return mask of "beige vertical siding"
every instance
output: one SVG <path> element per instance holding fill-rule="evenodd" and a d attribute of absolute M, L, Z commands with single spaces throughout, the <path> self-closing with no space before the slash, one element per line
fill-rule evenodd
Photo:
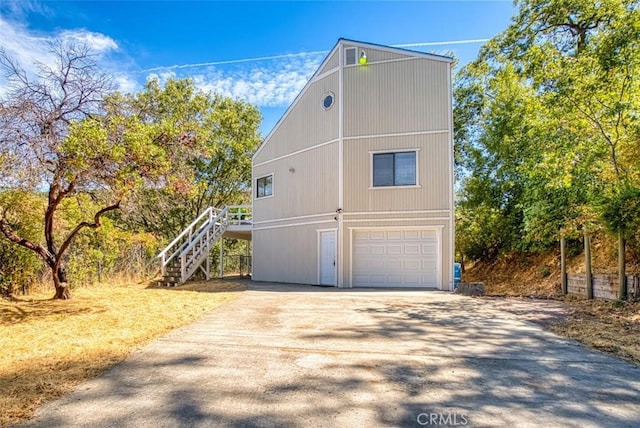
<path fill-rule="evenodd" d="M 332 220 L 325 223 L 277 228 L 264 230 L 253 230 L 253 268 L 252 279 L 259 281 L 265 281 L 310 284 L 318 284 L 318 229 L 329 229 L 337 227 L 337 223 Z"/>
<path fill-rule="evenodd" d="M 413 56 L 399 52 L 365 48 L 369 64 L 345 67 L 342 73 L 335 72 L 311 83 L 265 142 L 254 159 L 253 179 L 273 173 L 273 197 L 254 199 L 254 223 L 253 239 L 254 257 L 253 276 L 255 280 L 314 284 L 318 284 L 318 230 L 338 228 L 336 209 L 342 208 L 343 230 L 337 246 L 342 286 L 351 287 L 351 263 L 350 232 L 351 228 L 437 227 L 440 232 L 442 288 L 447 289 L 452 280 L 451 217 L 450 99 L 448 78 L 450 63 Z M 371 189 L 371 151 L 391 151 L 418 148 L 418 187 L 408 188 Z M 344 206 L 338 207 L 339 169 L 339 102 L 343 103 L 343 160 Z M 337 69 L 343 50 L 337 48 L 317 75 Z M 327 92 L 333 92 L 336 101 L 331 109 L 323 111 L 322 100 Z M 339 76 L 343 74 L 343 93 L 341 98 Z"/>
<path fill-rule="evenodd" d="M 430 220 L 428 215 L 413 215 L 412 218 L 423 217 L 419 220 L 405 220 L 399 219 L 391 221 L 385 221 L 380 219 L 392 219 L 396 216 L 386 215 L 379 216 L 377 220 L 373 219 L 358 221 L 350 221 L 345 223 L 343 238 L 341 243 L 343 252 L 343 287 L 347 288 L 351 288 L 351 267 L 352 249 L 350 245 L 351 230 L 355 228 L 398 228 L 405 227 L 412 228 L 422 226 L 426 228 L 431 227 L 437 227 L 441 228 L 441 269 L 442 281 L 441 288 L 446 290 L 449 289 L 453 279 L 453 261 L 450 257 L 450 243 L 449 239 L 450 227 L 450 221 L 439 218 Z"/>
<path fill-rule="evenodd" d="M 334 142 L 329 144 L 268 163 L 254 167 L 254 188 L 256 178 L 270 174 L 274 174 L 273 183 L 274 196 L 270 197 L 254 199 L 254 222 L 283 218 L 296 217 L 330 212 L 334 212 L 338 208 L 337 204 L 338 178 L 337 170 L 338 156 L 338 143 Z"/>
<path fill-rule="evenodd" d="M 365 138 L 345 141 L 344 148 L 345 171 L 344 176 L 344 212 L 421 210 L 449 209 L 451 190 L 449 180 L 449 174 L 452 167 L 449 163 L 449 154 L 448 133 L 431 134 L 391 137 Z M 371 188 L 372 167 L 370 151 L 389 151 L 418 148 L 418 187 Z"/>
<path fill-rule="evenodd" d="M 339 78 L 337 72 L 311 84 L 281 121 L 269 137 L 260 148 L 254 159 L 254 164 L 256 164 L 325 142 L 338 138 L 338 84 Z M 323 109 L 323 98 L 329 92 L 333 92 L 335 99 L 334 106 L 327 110 Z"/>
<path fill-rule="evenodd" d="M 448 129 L 449 125 L 448 115 L 449 97 L 447 78 L 449 71 L 449 63 L 423 59 L 411 60 L 344 68 L 344 137 Z"/>
<path fill-rule="evenodd" d="M 328 58 L 324 66 L 317 74 L 320 75 L 329 71 L 339 66 L 339 60 L 340 50 L 338 49 L 330 56 L 332 57 Z"/>

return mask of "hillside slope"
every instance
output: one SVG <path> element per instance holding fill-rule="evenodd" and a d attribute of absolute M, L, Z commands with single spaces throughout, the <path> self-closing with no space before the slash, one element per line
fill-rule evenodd
<path fill-rule="evenodd" d="M 487 288 L 487 294 L 497 296 L 557 297 L 561 296 L 560 261 L 559 251 L 542 254 L 526 254 L 518 253 L 502 255 L 491 261 L 480 261 L 466 266 L 466 270 L 463 274 L 463 282 L 484 282 Z M 617 258 L 615 242 L 608 240 L 595 241 L 592 247 L 592 273 L 598 273 L 617 274 Z M 575 251 L 567 251 L 573 255 L 567 257 L 567 273 L 585 273 L 585 263 L 584 254 Z M 640 275 L 640 263 L 628 254 L 626 270 L 628 274 Z"/>

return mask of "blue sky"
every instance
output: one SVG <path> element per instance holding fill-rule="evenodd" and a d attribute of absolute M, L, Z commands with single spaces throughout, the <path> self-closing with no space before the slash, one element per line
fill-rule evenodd
<path fill-rule="evenodd" d="M 133 1 L 66 1 L 0 0 L 0 45 L 29 71 L 35 59 L 47 63 L 46 41 L 54 39 L 70 38 L 87 42 L 99 54 L 102 66 L 110 72 L 119 88 L 126 92 L 138 92 L 147 78 L 192 77 L 201 88 L 257 104 L 263 115 L 262 134 L 266 135 L 284 112 L 327 53 L 340 37 L 388 45 L 419 44 L 410 48 L 425 52 L 454 53 L 463 64 L 474 59 L 482 43 L 469 41 L 489 39 L 504 30 L 516 10 L 510 1 L 337 2 L 301 2 Z M 3 89 L 0 76 L 0 96 Z"/>

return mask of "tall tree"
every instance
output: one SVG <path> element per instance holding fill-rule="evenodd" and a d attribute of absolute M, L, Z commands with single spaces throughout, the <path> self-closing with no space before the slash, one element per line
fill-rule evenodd
<path fill-rule="evenodd" d="M 456 116 L 459 169 L 463 174 L 462 203 L 468 206 L 491 206 L 500 210 L 502 217 L 514 219 L 520 245 L 549 245 L 556 239 L 559 231 L 566 233 L 597 220 L 597 212 L 606 212 L 610 219 L 616 210 L 605 210 L 601 205 L 621 200 L 616 195 L 630 195 L 639 184 L 640 158 L 638 139 L 640 83 L 636 76 L 640 74 L 640 13 L 637 1 L 623 0 L 607 0 L 596 2 L 588 0 L 525 0 L 515 2 L 519 9 L 511 26 L 484 47 L 478 59 L 463 70 L 456 84 Z M 511 196 L 512 205 L 498 204 L 494 200 Z M 509 192 L 511 182 L 517 183 L 518 193 Z M 505 96 L 517 102 L 511 105 L 503 103 Z M 621 216 L 629 217 L 631 213 L 618 211 Z M 507 249 L 519 249 L 510 244 Z"/>
<path fill-rule="evenodd" d="M 139 194 L 133 202 L 135 209 L 126 211 L 123 218 L 131 226 L 159 234 L 169 239 L 177 234 L 208 206 L 220 207 L 229 204 L 248 203 L 251 174 L 251 158 L 261 139 L 258 129 L 261 119 L 260 113 L 256 107 L 245 102 L 215 95 L 197 89 L 193 81 L 186 79 L 172 79 L 162 85 L 155 79 L 146 83 L 145 90 L 130 98 L 131 108 L 144 122 L 162 127 L 187 127 L 200 150 L 185 160 L 194 177 L 189 183 L 181 182 L 168 189 L 149 189 Z"/>
<path fill-rule="evenodd" d="M 11 160 L 2 164 L 1 185 L 12 190 L 35 193 L 43 191 L 47 193 L 47 206 L 42 216 L 43 242 L 22 236 L 19 232 L 20 214 L 10 205 L 0 207 L 0 230 L 7 239 L 36 253 L 50 269 L 56 292 L 54 298 L 67 299 L 70 295 L 65 263 L 65 254 L 80 231 L 87 228 L 98 228 L 105 213 L 118 209 L 122 200 L 140 185 L 152 183 L 158 187 L 166 183 L 180 171 L 172 161 L 177 148 L 190 141 L 190 136 L 182 128 L 167 130 L 146 124 L 133 115 L 119 95 L 105 98 L 111 89 L 109 78 L 101 72 L 91 51 L 85 46 L 67 42 L 51 45 L 56 61 L 53 65 L 39 64 L 35 75 L 30 75 L 4 52 L 0 52 L 0 65 L 7 74 L 11 90 L 0 102 L 0 153 L 4 153 Z M 102 207 L 82 221 L 65 229 L 63 234 L 58 225 L 58 212 L 63 201 L 68 200 L 81 193 L 90 195 L 93 199 L 100 202 Z"/>

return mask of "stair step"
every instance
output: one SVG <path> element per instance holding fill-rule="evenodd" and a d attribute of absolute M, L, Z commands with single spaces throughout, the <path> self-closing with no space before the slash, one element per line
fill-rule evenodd
<path fill-rule="evenodd" d="M 166 287 L 174 287 L 178 286 L 178 283 L 173 282 L 157 281 L 156 284 L 157 286 Z"/>

